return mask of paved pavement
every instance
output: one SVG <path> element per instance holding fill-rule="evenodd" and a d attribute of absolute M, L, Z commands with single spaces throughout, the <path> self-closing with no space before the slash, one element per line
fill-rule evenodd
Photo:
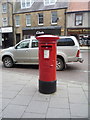
<path fill-rule="evenodd" d="M 6 118 L 48 118 L 88 118 L 88 83 L 76 82 L 73 81 L 69 82 L 62 82 L 61 79 L 58 78 L 57 83 L 57 90 L 55 93 L 46 95 L 38 92 L 38 81 L 39 77 L 37 73 L 37 75 L 32 74 L 32 75 L 27 74 L 27 76 L 23 73 L 19 73 L 14 71 L 10 72 L 2 71 L 2 68 L 0 68 L 0 119 L 1 117 Z M 87 47 L 83 48 L 86 49 L 86 48 Z"/>
<path fill-rule="evenodd" d="M 57 92 L 48 95 L 42 94 L 38 92 L 38 80 L 39 76 L 37 75 L 31 75 L 30 77 L 28 73 L 27 76 L 22 73 L 14 72 L 16 71 L 8 72 L 3 71 L 2 76 L 2 81 L 0 81 L 0 88 L 2 88 L 0 92 L 1 94 L 2 92 L 2 96 L 0 96 L 0 102 L 2 106 L 2 111 L 0 108 L 0 113 L 2 114 L 3 118 L 87 118 L 88 116 L 88 87 L 87 83 L 83 83 L 79 82 L 78 83 L 74 82 L 61 82 L 60 78 L 59 80 L 58 78 L 57 85 Z"/>

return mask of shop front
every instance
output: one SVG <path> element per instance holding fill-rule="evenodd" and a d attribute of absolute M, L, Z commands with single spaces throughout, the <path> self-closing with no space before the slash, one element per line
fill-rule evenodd
<path fill-rule="evenodd" d="M 13 32 L 12 27 L 3 27 L 5 28 L 1 28 L 2 36 L 2 48 L 7 48 L 11 46 L 13 46 Z"/>
<path fill-rule="evenodd" d="M 70 35 L 71 37 L 71 35 L 76 37 L 78 40 L 81 46 L 82 45 L 86 45 L 90 44 L 90 28 L 68 28 L 67 31 L 67 35 Z"/>
<path fill-rule="evenodd" d="M 49 27 L 37 27 L 27 28 L 23 28 L 22 31 L 23 35 L 23 39 L 26 39 L 31 37 L 32 36 L 36 36 L 36 34 L 40 33 L 38 32 L 45 34 L 53 35 L 57 35 L 60 36 L 61 34 L 61 27 L 59 26 L 51 26 Z"/>

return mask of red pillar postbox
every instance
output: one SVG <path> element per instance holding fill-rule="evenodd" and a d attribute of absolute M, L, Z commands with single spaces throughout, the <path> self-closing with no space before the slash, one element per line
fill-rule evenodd
<path fill-rule="evenodd" d="M 54 93 L 56 90 L 56 42 L 57 44 L 56 40 L 60 38 L 58 36 L 50 35 L 42 35 L 35 38 L 39 41 L 39 92 L 46 94 Z"/>

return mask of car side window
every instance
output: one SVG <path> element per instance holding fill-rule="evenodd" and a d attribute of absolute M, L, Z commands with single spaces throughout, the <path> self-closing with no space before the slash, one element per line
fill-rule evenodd
<path fill-rule="evenodd" d="M 29 41 L 24 41 L 22 42 L 16 46 L 16 49 L 20 49 L 29 48 Z"/>
<path fill-rule="evenodd" d="M 32 48 L 38 47 L 38 40 L 32 40 Z"/>
<path fill-rule="evenodd" d="M 57 41 L 57 46 L 74 46 L 75 45 L 74 41 L 70 38 L 62 38 Z"/>

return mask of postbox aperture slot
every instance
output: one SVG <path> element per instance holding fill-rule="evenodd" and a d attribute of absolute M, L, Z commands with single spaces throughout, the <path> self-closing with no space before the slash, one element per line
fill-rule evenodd
<path fill-rule="evenodd" d="M 40 47 L 47 48 L 52 48 L 52 46 L 48 45 L 50 46 L 42 46 Z"/>

